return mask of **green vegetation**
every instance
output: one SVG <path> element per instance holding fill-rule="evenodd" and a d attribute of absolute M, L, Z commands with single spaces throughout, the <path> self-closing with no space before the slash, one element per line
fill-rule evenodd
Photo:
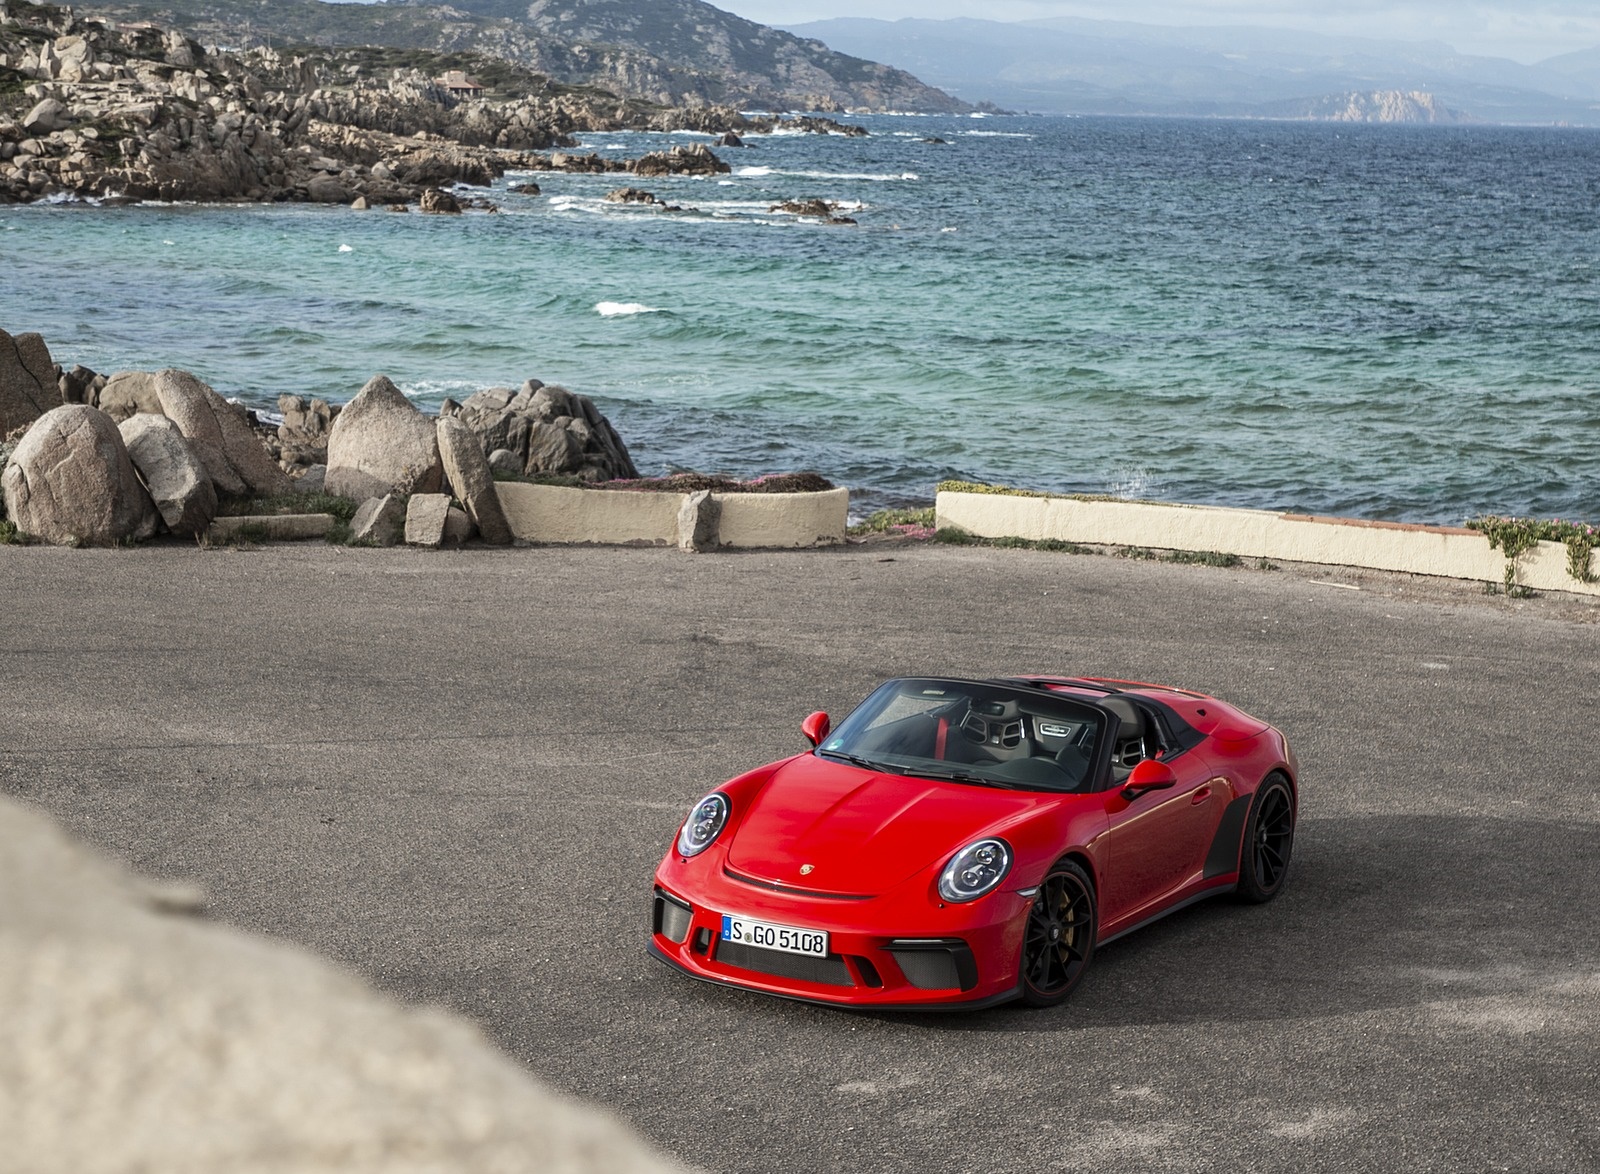
<path fill-rule="evenodd" d="M 270 536 L 269 532 L 265 526 L 259 523 L 252 522 L 243 524 L 233 531 L 225 540 L 225 545 L 235 547 L 259 545 L 269 540 Z"/>
<path fill-rule="evenodd" d="M 848 534 L 858 537 L 878 533 L 898 532 L 906 534 L 924 530 L 931 531 L 935 524 L 935 511 L 933 507 L 879 510 L 863 521 L 848 528 Z"/>
<path fill-rule="evenodd" d="M 14 523 L 5 519 L 0 519 L 0 545 L 23 545 L 26 540 L 22 533 Z"/>
<path fill-rule="evenodd" d="M 350 498 L 319 491 L 311 493 L 292 493 L 262 497 L 235 498 L 222 502 L 218 511 L 219 516 L 283 515 L 321 513 L 331 514 L 337 521 L 348 524 L 359 507 L 359 503 Z"/>
<path fill-rule="evenodd" d="M 1088 502 L 1112 502 L 1134 504 L 1151 504 L 1174 505 L 1142 499 L 1132 499 L 1103 494 L 1069 493 L 1055 493 L 1017 488 L 1003 485 L 954 480 L 946 480 L 938 483 L 936 491 L 1041 498 L 1049 498 Z"/>
<path fill-rule="evenodd" d="M 946 544 L 981 546 L 999 549 L 1026 549 L 1082 555 L 1109 553 L 1112 557 L 1227 568 L 1245 566 L 1245 561 L 1235 554 L 1213 551 L 1169 551 L 1164 554 L 1148 548 L 1132 546 L 1106 549 L 1059 539 L 1034 540 L 1013 536 L 983 539 L 957 527 L 943 527 L 932 535 L 934 541 Z M 1278 569 L 1263 558 L 1255 569 L 1272 570 Z"/>
<path fill-rule="evenodd" d="M 1541 541 L 1560 542 L 1566 546 L 1568 576 L 1586 584 L 1597 580 L 1592 568 L 1592 554 L 1600 534 L 1600 530 L 1590 523 L 1488 515 L 1468 520 L 1467 527 L 1484 534 L 1491 548 L 1501 550 L 1507 558 L 1502 587 L 1508 596 L 1526 598 L 1532 592 L 1520 583 L 1519 558 Z"/>
<path fill-rule="evenodd" d="M 1187 551 L 1173 550 L 1164 561 L 1183 564 L 1202 565 L 1226 568 L 1242 566 L 1244 561 L 1236 554 L 1213 551 Z"/>
<path fill-rule="evenodd" d="M 21 94 L 36 80 L 17 70 L 7 67 L 0 67 L 0 96 L 5 96 Z"/>

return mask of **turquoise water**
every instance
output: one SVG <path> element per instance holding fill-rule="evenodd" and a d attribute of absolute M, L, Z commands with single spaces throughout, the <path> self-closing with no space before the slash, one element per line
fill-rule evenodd
<path fill-rule="evenodd" d="M 672 215 L 602 202 L 627 177 L 538 175 L 541 197 L 495 193 L 503 214 L 453 218 L 301 207 L 0 207 L 0 327 L 43 332 L 58 360 L 103 370 L 178 365 L 256 406 L 286 391 L 345 399 L 381 370 L 425 404 L 534 376 L 595 396 L 647 473 L 688 468 L 745 475 L 811 467 L 857 490 L 857 508 L 930 499 L 937 479 L 954 476 L 1041 488 L 1448 523 L 1483 511 L 1600 516 L 1600 132 L 1001 117 L 868 119 L 869 139 L 781 135 L 722 153 L 736 170 L 729 178 L 644 181 L 638 185 L 698 212 Z M 857 228 L 825 227 L 766 212 L 774 199 L 814 196 L 856 205 Z M 666 136 L 586 135 L 602 153 L 638 155 Z"/>

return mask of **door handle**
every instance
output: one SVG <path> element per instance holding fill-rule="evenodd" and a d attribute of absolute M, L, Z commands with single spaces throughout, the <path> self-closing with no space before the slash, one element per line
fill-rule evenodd
<path fill-rule="evenodd" d="M 1204 802 L 1210 798 L 1212 791 L 1210 785 L 1206 785 L 1199 789 L 1191 798 L 1191 805 L 1198 805 Z"/>

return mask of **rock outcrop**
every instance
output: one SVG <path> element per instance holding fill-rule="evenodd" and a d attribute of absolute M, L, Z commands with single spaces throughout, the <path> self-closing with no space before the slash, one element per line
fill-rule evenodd
<path fill-rule="evenodd" d="M 42 336 L 35 333 L 24 333 L 14 337 L 0 328 L 0 437 L 32 422 L 63 402 L 53 360 Z"/>
<path fill-rule="evenodd" d="M 134 468 L 116 424 L 103 412 L 85 405 L 61 405 L 36 420 L 14 450 L 0 478 L 8 515 L 20 530 L 50 543 L 65 545 L 111 545 L 148 538 L 155 533 L 159 515 Z"/>
<path fill-rule="evenodd" d="M 529 379 L 518 393 L 501 387 L 476 393 L 459 406 L 445 406 L 440 415 L 453 415 L 478 435 L 486 452 L 509 451 L 520 464 L 523 474 L 566 474 L 595 482 L 638 477 L 638 472 L 620 436 L 589 399 L 560 387 Z"/>
<path fill-rule="evenodd" d="M 7 85 L 22 89 L 26 106 L 8 116 L 0 99 L 0 203 L 64 195 L 110 200 L 297 201 L 403 206 L 455 184 L 486 185 L 508 170 L 634 171 L 648 175 L 719 174 L 729 169 L 701 143 L 628 161 L 542 150 L 577 146 L 573 133 L 583 130 L 691 129 L 752 135 L 782 127 L 850 134 L 866 132 L 815 118 L 747 117 L 728 105 L 670 111 L 603 93 L 566 91 L 535 74 L 521 74 L 512 100 L 457 99 L 417 70 L 381 68 L 382 51 L 349 49 L 287 56 L 265 48 L 236 52 L 209 50 L 179 34 L 137 24 L 116 27 L 44 4 L 27 4 L 28 18 L 0 21 L 0 97 Z"/>
<path fill-rule="evenodd" d="M 437 492 L 443 478 L 434 422 L 419 411 L 385 375 L 375 375 L 341 411 L 330 432 L 325 486 L 328 492 L 361 500 L 391 494 L 429 494 Z"/>
<path fill-rule="evenodd" d="M 438 1009 L 401 1006 L 355 977 L 300 949 L 195 917 L 206 896 L 192 885 L 138 879 L 78 843 L 31 806 L 0 797 L 0 1118 L 7 1170 L 88 1174 L 339 1171 L 343 1174 L 447 1170 L 459 1174 L 668 1174 L 680 1168 L 650 1150 L 620 1121 L 549 1091 L 489 1044 L 473 1024 Z"/>
<path fill-rule="evenodd" d="M 175 423 L 165 416 L 140 413 L 123 421 L 118 427 L 131 460 L 169 531 L 177 535 L 194 535 L 203 533 L 217 513 L 218 500 L 212 480 L 192 443 L 184 437 Z"/>
<path fill-rule="evenodd" d="M 293 490 L 293 482 L 274 462 L 250 426 L 244 408 L 229 403 L 213 389 L 189 372 L 170 368 L 155 372 L 125 371 L 112 375 L 97 395 L 97 405 L 118 423 L 140 413 L 163 415 L 172 420 L 192 444 L 221 496 L 282 494 Z"/>
<path fill-rule="evenodd" d="M 514 537 L 496 491 L 494 480 L 482 442 L 474 432 L 456 417 L 441 417 L 437 423 L 437 439 L 445 475 L 455 496 L 461 503 L 483 541 L 490 545 L 510 545 Z"/>

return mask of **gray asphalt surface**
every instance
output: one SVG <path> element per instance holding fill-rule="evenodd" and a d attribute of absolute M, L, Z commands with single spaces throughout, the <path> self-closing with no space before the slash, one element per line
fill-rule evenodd
<path fill-rule="evenodd" d="M 1022 551 L 877 545 L 832 552 L 690 556 L 659 550 L 547 549 L 437 553 L 300 546 L 238 552 L 174 547 L 103 551 L 0 548 L 5 647 L 0 700 L 0 791 L 34 801 L 98 846 L 153 876 L 192 878 L 210 889 L 213 916 L 329 954 L 402 998 L 450 1005 L 553 1086 L 608 1105 L 671 1153 L 716 1171 L 1600 1170 L 1600 797 L 1592 723 L 1600 702 L 1596 606 L 1554 596 L 1516 605 L 1467 587 L 1317 568 L 1226 570 Z M 1107 948 L 1066 1007 L 943 1017 L 842 1013 L 704 985 L 673 974 L 644 954 L 651 872 L 690 802 L 729 775 L 803 747 L 797 724 L 814 707 L 841 714 L 883 676 L 925 671 L 981 675 L 1034 670 L 1154 679 L 1217 693 L 1287 731 L 1303 764 L 1302 819 L 1288 891 L 1266 907 L 1204 903 Z"/>

